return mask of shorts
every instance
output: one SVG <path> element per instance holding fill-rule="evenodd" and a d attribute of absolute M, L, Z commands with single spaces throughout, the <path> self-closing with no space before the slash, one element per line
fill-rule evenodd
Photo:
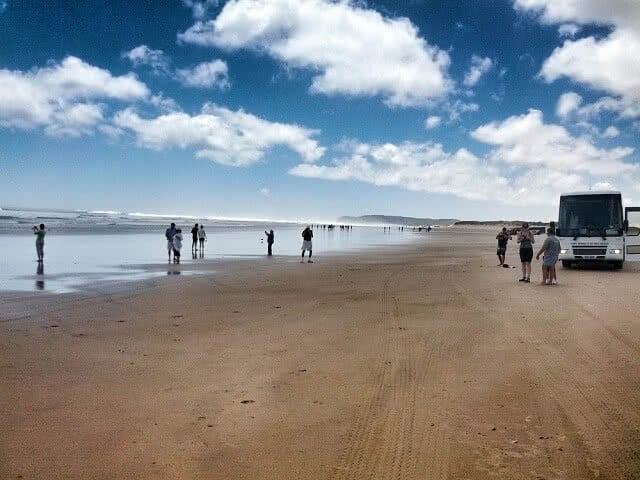
<path fill-rule="evenodd" d="M 533 257 L 533 248 L 521 248 L 519 252 L 521 262 L 525 263 L 529 263 L 532 261 Z"/>
<path fill-rule="evenodd" d="M 172 240 L 168 240 L 167 243 L 167 249 L 170 253 L 173 249 L 173 244 Z"/>
<path fill-rule="evenodd" d="M 558 260 L 558 256 L 544 256 L 543 259 L 543 266 L 546 267 L 554 267 Z"/>
<path fill-rule="evenodd" d="M 497 250 L 497 254 L 498 256 L 502 256 L 506 254 L 506 247 L 498 247 Z"/>
<path fill-rule="evenodd" d="M 304 251 L 306 250 L 311 251 L 312 249 L 312 241 L 310 241 L 304 240 L 302 244 L 301 250 Z"/>

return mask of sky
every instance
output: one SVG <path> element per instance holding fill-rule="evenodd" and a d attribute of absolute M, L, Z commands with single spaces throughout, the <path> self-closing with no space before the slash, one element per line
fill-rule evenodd
<path fill-rule="evenodd" d="M 467 219 L 555 219 L 560 192 L 606 189 L 621 190 L 626 203 L 640 202 L 640 4 L 638 0 L 405 0 L 383 1 L 277 0 L 104 0 L 100 1 L 0 0 L 0 205 L 11 206 L 273 219 L 332 219 L 342 215 L 380 214 Z"/>

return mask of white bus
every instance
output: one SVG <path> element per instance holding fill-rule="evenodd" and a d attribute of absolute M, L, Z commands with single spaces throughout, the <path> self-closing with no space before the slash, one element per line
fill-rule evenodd
<path fill-rule="evenodd" d="M 560 259 L 564 268 L 570 268 L 574 263 L 585 262 L 595 262 L 608 263 L 616 269 L 622 268 L 624 261 L 640 261 L 640 229 L 631 227 L 629 217 L 640 212 L 640 208 L 636 207 L 623 208 L 621 192 L 613 191 L 587 191 L 561 194 L 557 230 L 557 235 L 561 243 Z"/>

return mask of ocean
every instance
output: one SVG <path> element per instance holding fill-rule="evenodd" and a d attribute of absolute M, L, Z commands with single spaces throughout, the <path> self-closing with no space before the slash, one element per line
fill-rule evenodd
<path fill-rule="evenodd" d="M 0 216 L 0 291 L 42 291 L 50 293 L 63 293 L 90 290 L 171 274 L 192 275 L 215 271 L 220 265 L 220 259 L 255 259 L 265 256 L 267 247 L 264 231 L 271 229 L 275 231 L 274 260 L 293 261 L 300 255 L 301 233 L 306 223 L 263 219 L 199 218 L 193 216 L 97 211 L 67 211 L 40 209 L 25 209 L 2 207 Z M 327 253 L 334 254 L 383 245 L 402 244 L 416 239 L 419 235 L 409 229 L 400 232 L 394 225 L 385 231 L 383 226 L 355 226 L 351 229 L 340 229 L 338 225 L 332 230 L 317 227 L 318 222 L 314 222 L 314 256 L 318 258 Z M 181 267 L 177 268 L 167 264 L 166 240 L 163 233 L 172 221 L 183 230 L 184 242 Z M 203 255 L 192 256 L 190 231 L 195 223 L 205 226 L 208 239 Z M 35 240 L 31 228 L 42 223 L 46 224 L 45 260 L 43 266 L 36 263 Z"/>

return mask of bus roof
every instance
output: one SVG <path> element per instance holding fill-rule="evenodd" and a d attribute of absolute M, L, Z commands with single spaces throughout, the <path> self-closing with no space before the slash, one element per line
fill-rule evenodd
<path fill-rule="evenodd" d="M 577 191 L 579 192 L 575 192 L 561 193 L 560 197 L 566 196 L 570 196 L 593 195 L 621 195 L 621 191 Z"/>

